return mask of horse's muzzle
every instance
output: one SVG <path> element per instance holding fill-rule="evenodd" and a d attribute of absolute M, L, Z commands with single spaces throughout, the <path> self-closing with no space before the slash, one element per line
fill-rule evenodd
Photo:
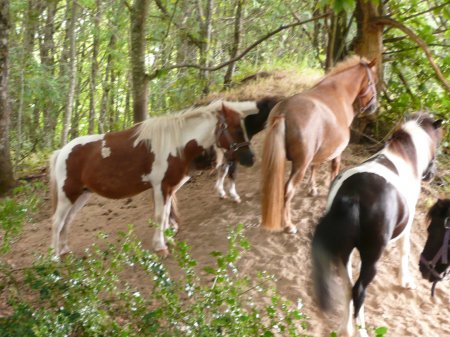
<path fill-rule="evenodd" d="M 249 167 L 253 166 L 254 162 L 254 155 L 252 151 L 249 148 L 245 149 L 241 148 L 243 149 L 238 150 L 237 155 L 239 162 L 241 165 Z"/>
<path fill-rule="evenodd" d="M 422 262 L 420 262 L 419 267 L 420 273 L 421 271 L 422 278 L 430 282 L 433 282 L 437 280 L 438 279 L 434 276 L 433 275 L 428 267 Z"/>

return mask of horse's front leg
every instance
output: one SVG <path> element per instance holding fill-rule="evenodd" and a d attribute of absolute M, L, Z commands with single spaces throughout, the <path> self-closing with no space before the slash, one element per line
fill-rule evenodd
<path fill-rule="evenodd" d="M 216 182 L 215 187 L 219 194 L 220 198 L 224 199 L 227 195 L 224 189 L 224 181 L 227 175 L 229 168 L 229 167 L 228 163 L 222 163 L 222 164 L 218 166 L 218 177 Z"/>
<path fill-rule="evenodd" d="M 229 192 L 232 198 L 235 202 L 240 203 L 241 201 L 240 197 L 237 192 L 236 189 L 236 183 L 235 185 L 236 179 L 236 173 L 237 165 L 236 161 L 230 161 L 229 163 L 228 176 L 231 181 L 230 185 Z"/>
<path fill-rule="evenodd" d="M 405 233 L 399 239 L 401 254 L 400 274 L 399 276 L 402 288 L 416 289 L 416 285 L 412 276 L 409 271 L 409 265 L 410 243 L 410 232 L 413 219 L 411 216 L 405 229 Z"/>
<path fill-rule="evenodd" d="M 169 210 L 169 214 L 167 214 L 166 201 L 164 197 L 163 192 L 160 185 L 153 185 L 154 197 L 154 219 L 157 225 L 153 237 L 153 247 L 157 254 L 165 257 L 169 255 L 168 249 L 165 242 L 164 232 L 166 228 L 166 224 L 170 215 L 170 207 Z M 170 203 L 170 197 L 169 200 Z"/>

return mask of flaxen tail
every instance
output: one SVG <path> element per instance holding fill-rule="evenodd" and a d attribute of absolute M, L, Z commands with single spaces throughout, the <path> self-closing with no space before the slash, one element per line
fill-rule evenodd
<path fill-rule="evenodd" d="M 262 160 L 262 203 L 262 224 L 265 229 L 272 231 L 280 231 L 282 227 L 284 208 L 284 179 L 286 160 L 285 135 L 285 121 L 284 116 L 270 116 L 267 128 L 267 132 L 263 147 Z"/>
<path fill-rule="evenodd" d="M 49 163 L 49 187 L 52 203 L 52 214 L 54 214 L 56 210 L 58 197 L 57 190 L 56 179 L 54 169 L 55 171 L 55 166 L 57 158 L 59 154 L 60 150 L 58 150 L 53 152 L 50 158 Z"/>

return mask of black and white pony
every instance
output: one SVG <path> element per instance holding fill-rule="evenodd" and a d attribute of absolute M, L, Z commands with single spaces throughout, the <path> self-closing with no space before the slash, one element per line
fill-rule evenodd
<path fill-rule="evenodd" d="M 279 96 L 267 96 L 255 102 L 254 108 L 243 112 L 244 116 L 242 120 L 241 126 L 245 134 L 246 141 L 249 141 L 258 133 L 264 129 L 269 113 L 276 104 L 285 97 Z M 230 181 L 229 188 L 229 196 L 236 202 L 240 204 L 241 200 L 236 190 L 236 179 L 237 159 L 233 152 L 225 151 L 221 148 L 216 148 L 217 152 L 217 167 L 218 174 L 215 186 L 216 189 L 222 199 L 227 197 L 224 187 L 225 178 L 228 176 Z"/>
<path fill-rule="evenodd" d="M 344 282 L 344 312 L 339 336 L 353 336 L 354 332 L 352 313 L 358 321 L 360 336 L 368 336 L 365 326 L 363 305 L 367 287 L 376 274 L 376 265 L 386 245 L 390 242 L 398 239 L 400 243 L 400 283 L 403 288 L 416 288 L 408 269 L 408 263 L 410 247 L 410 232 L 421 187 L 421 180 L 430 179 L 434 172 L 434 159 L 441 136 L 441 120 L 434 121 L 431 116 L 422 113 L 412 116 L 395 131 L 383 149 L 360 165 L 340 173 L 333 182 L 329 192 L 325 215 L 319 221 L 312 240 L 313 276 L 315 291 L 320 308 L 325 311 L 330 310 L 337 285 L 333 276 L 333 268 L 337 268 L 337 273 Z M 352 286 L 352 253 L 356 247 L 359 252 L 361 263 L 357 282 Z"/>
<path fill-rule="evenodd" d="M 423 250 L 420 256 L 419 268 L 423 278 L 433 283 L 431 295 L 434 296 L 434 290 L 437 283 L 447 277 L 450 273 L 450 199 L 440 199 L 431 207 L 427 215 L 427 218 L 430 223 L 428 229 L 428 237 Z"/>

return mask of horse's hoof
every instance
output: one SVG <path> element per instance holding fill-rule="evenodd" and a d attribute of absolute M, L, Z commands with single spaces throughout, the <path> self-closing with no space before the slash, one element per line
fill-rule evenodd
<path fill-rule="evenodd" d="M 168 248 L 164 248 L 164 249 L 157 250 L 156 253 L 159 257 L 163 258 L 167 258 L 170 254 Z"/>
<path fill-rule="evenodd" d="M 358 332 L 358 336 L 361 337 L 369 337 L 369 334 L 368 334 L 366 329 L 359 329 Z"/>
<path fill-rule="evenodd" d="M 289 225 L 284 228 L 284 232 L 290 234 L 296 234 L 298 231 L 297 227 L 294 225 Z"/>
<path fill-rule="evenodd" d="M 233 197 L 234 202 L 239 203 L 237 204 L 241 203 L 241 201 L 240 197 Z"/>
<path fill-rule="evenodd" d="M 402 287 L 406 289 L 410 289 L 413 290 L 417 289 L 417 286 L 414 281 L 409 280 L 409 281 L 402 282 Z"/>

